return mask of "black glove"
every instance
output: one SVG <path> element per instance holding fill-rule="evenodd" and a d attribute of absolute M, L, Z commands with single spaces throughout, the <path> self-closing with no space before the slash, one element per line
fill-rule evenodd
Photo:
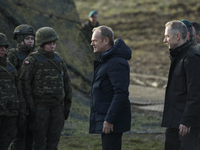
<path fill-rule="evenodd" d="M 18 127 L 20 127 L 25 123 L 26 119 L 26 115 L 22 113 L 19 113 L 17 120 L 18 118 Z"/>
<path fill-rule="evenodd" d="M 69 112 L 71 111 L 64 109 L 64 114 L 65 120 L 67 120 L 69 116 Z"/>

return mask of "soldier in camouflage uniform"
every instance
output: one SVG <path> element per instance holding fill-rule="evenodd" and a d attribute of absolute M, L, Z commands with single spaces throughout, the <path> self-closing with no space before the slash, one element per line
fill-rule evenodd
<path fill-rule="evenodd" d="M 31 127 L 33 131 L 33 150 L 57 150 L 62 128 L 63 130 L 64 120 L 67 120 L 69 114 L 71 103 L 72 94 L 71 93 L 70 79 L 66 65 L 60 56 L 54 51 L 56 47 L 56 42 L 59 38 L 53 28 L 48 27 L 44 27 L 39 29 L 36 33 L 36 44 L 38 51 L 32 53 L 25 59 L 21 69 L 20 76 L 23 86 L 25 87 L 24 96 L 27 102 L 27 107 L 30 113 L 32 120 Z"/>
<path fill-rule="evenodd" d="M 191 42 L 191 46 L 197 50 L 199 53 L 200 51 L 200 44 L 198 43 L 197 42 L 194 37 L 193 34 L 192 24 L 187 20 L 182 20 L 182 21 L 187 27 L 189 34 L 189 39 L 187 39 Z"/>
<path fill-rule="evenodd" d="M 17 69 L 18 70 L 20 69 L 23 61 L 30 53 L 36 50 L 34 46 L 35 32 L 32 26 L 26 24 L 22 24 L 22 25 L 17 26 L 14 31 L 14 40 L 16 40 L 17 44 L 17 48 L 13 48 L 8 50 L 7 53 L 8 57 L 10 61 Z"/>
<path fill-rule="evenodd" d="M 17 126 L 21 126 L 24 122 L 25 120 L 26 106 L 25 101 L 23 97 L 23 95 L 21 83 L 16 69 L 8 59 L 7 61 L 6 49 L 9 45 L 6 37 L 4 34 L 0 33 L 0 150 L 7 150 L 10 144 L 13 140 L 15 137 L 17 133 Z"/>
<path fill-rule="evenodd" d="M 8 50 L 7 53 L 7 55 L 10 61 L 16 68 L 19 71 L 21 67 L 23 61 L 31 52 L 36 51 L 35 46 L 34 48 L 35 35 L 35 31 L 32 26 L 26 24 L 22 24 L 22 25 L 17 26 L 14 31 L 14 40 L 18 41 L 17 42 L 17 48 L 13 48 Z M 16 137 L 12 144 L 11 149 L 12 150 L 24 150 L 25 148 L 25 138 L 26 140 L 26 148 L 27 150 L 31 149 L 32 145 L 32 135 L 30 129 L 29 131 L 28 121 L 18 128 L 18 132 Z M 27 119 L 29 118 L 28 116 Z"/>

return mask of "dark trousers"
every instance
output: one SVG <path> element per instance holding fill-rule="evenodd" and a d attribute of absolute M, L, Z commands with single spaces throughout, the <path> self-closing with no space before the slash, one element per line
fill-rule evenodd
<path fill-rule="evenodd" d="M 25 120 L 25 123 L 20 127 L 18 127 L 17 134 L 14 140 L 13 141 L 11 146 L 11 150 L 24 150 L 25 148 L 25 143 L 26 133 L 27 123 Z"/>
<path fill-rule="evenodd" d="M 122 138 L 123 133 L 114 133 L 110 134 L 101 134 L 102 144 L 102 150 L 121 150 L 121 146 Z"/>
<path fill-rule="evenodd" d="M 25 150 L 32 150 L 33 140 L 33 134 L 31 129 L 30 128 L 30 122 L 28 119 L 27 124 L 28 122 L 26 133 L 25 146 Z"/>
<path fill-rule="evenodd" d="M 64 114 L 63 105 L 61 104 L 56 106 L 37 107 L 36 108 L 36 116 L 35 121 L 32 126 L 33 134 L 33 149 L 36 150 L 58 150 L 58 146 L 60 138 L 61 133 L 63 128 L 64 122 Z"/>
<path fill-rule="evenodd" d="M 0 150 L 7 150 L 9 146 L 15 137 L 17 133 L 17 117 L 0 116 Z"/>
<path fill-rule="evenodd" d="M 27 116 L 26 122 L 19 128 L 18 129 L 17 135 L 16 136 L 12 143 L 11 148 L 11 150 L 31 150 L 32 148 L 33 138 L 32 131 L 30 129 L 30 124 L 29 126 L 30 122 L 29 124 L 30 121 L 28 120 L 29 116 Z"/>
<path fill-rule="evenodd" d="M 179 129 L 175 128 L 167 128 L 165 134 L 166 139 L 165 142 L 165 150 L 196 150 L 196 148 L 198 136 L 200 132 L 200 128 L 191 128 L 190 133 L 186 134 L 188 135 L 182 136 L 179 134 Z"/>

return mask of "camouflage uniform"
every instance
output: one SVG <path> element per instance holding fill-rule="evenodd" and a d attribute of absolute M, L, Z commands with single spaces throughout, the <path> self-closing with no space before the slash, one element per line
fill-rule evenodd
<path fill-rule="evenodd" d="M 19 125 L 23 124 L 25 120 L 26 106 L 25 101 L 23 97 L 22 87 L 21 84 L 16 68 L 11 64 L 9 60 L 7 60 L 7 56 L 6 54 L 2 57 L 0 57 L 0 109 L 0 149 L 3 150 L 7 150 L 10 144 L 15 137 L 17 132 L 17 125 Z M 8 43 L 5 35 L 1 33 L 0 34 L 0 46 L 3 46 L 8 47 Z"/>
<path fill-rule="evenodd" d="M 24 94 L 31 117 L 32 120 L 31 127 L 33 131 L 33 149 L 38 150 L 57 150 L 61 132 L 63 128 L 64 122 L 68 117 L 70 109 L 72 96 L 71 91 L 70 80 L 66 65 L 58 54 L 54 52 L 48 52 L 43 49 L 44 44 L 55 41 L 59 38 L 53 29 L 49 27 L 43 27 L 36 32 L 36 45 L 40 47 L 37 52 L 33 52 L 27 57 L 22 65 L 21 71 L 20 75 L 22 83 L 25 89 Z"/>
<path fill-rule="evenodd" d="M 36 51 L 35 47 L 34 46 L 32 47 L 29 46 L 24 43 L 24 45 L 20 43 L 23 42 L 24 42 L 25 37 L 30 35 L 35 36 L 35 32 L 32 26 L 30 26 L 26 24 L 22 24 L 22 25 L 17 26 L 14 31 L 14 40 L 18 41 L 17 42 L 17 48 L 13 48 L 8 50 L 7 53 L 7 55 L 11 63 L 16 67 L 17 71 L 19 71 L 21 67 L 23 61 L 31 52 Z M 32 133 L 29 130 L 28 124 L 27 120 L 22 126 L 18 128 L 17 136 L 16 137 L 13 142 L 11 146 L 11 150 L 25 150 L 25 138 L 27 142 L 28 140 L 28 145 L 26 141 L 27 148 L 26 149 L 28 150 L 32 148 L 32 134 L 25 135 L 28 133 Z"/>
<path fill-rule="evenodd" d="M 190 40 L 191 44 L 191 46 L 195 48 L 199 53 L 200 51 L 200 44 L 196 42 L 195 38 L 193 36 Z"/>

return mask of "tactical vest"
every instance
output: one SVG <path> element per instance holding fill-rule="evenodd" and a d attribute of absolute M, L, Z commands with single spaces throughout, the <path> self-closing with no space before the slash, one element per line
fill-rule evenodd
<path fill-rule="evenodd" d="M 32 86 L 33 96 L 35 99 L 40 98 L 40 99 L 53 98 L 62 99 L 64 96 L 65 95 L 64 90 L 63 71 L 62 66 L 62 60 L 58 55 L 54 55 L 54 57 L 55 58 L 51 59 L 54 63 L 54 64 L 44 57 L 36 54 L 36 55 L 33 56 L 37 59 L 36 69 L 34 77 L 33 85 Z"/>
<path fill-rule="evenodd" d="M 20 108 L 19 104 L 20 102 L 18 98 L 17 89 L 15 85 L 15 81 L 13 81 L 16 75 L 14 70 L 14 66 L 11 65 L 7 63 L 5 69 L 7 69 L 7 71 L 0 67 L 0 108 L 1 110 L 18 109 Z M 8 73 L 9 71 L 10 73 L 10 74 Z M 13 78 L 11 76 L 12 74 Z"/>
<path fill-rule="evenodd" d="M 18 71 L 21 67 L 24 60 L 28 55 L 25 54 L 17 49 L 11 49 L 7 51 L 10 52 L 14 53 L 17 58 L 17 65 L 15 66 Z"/>

